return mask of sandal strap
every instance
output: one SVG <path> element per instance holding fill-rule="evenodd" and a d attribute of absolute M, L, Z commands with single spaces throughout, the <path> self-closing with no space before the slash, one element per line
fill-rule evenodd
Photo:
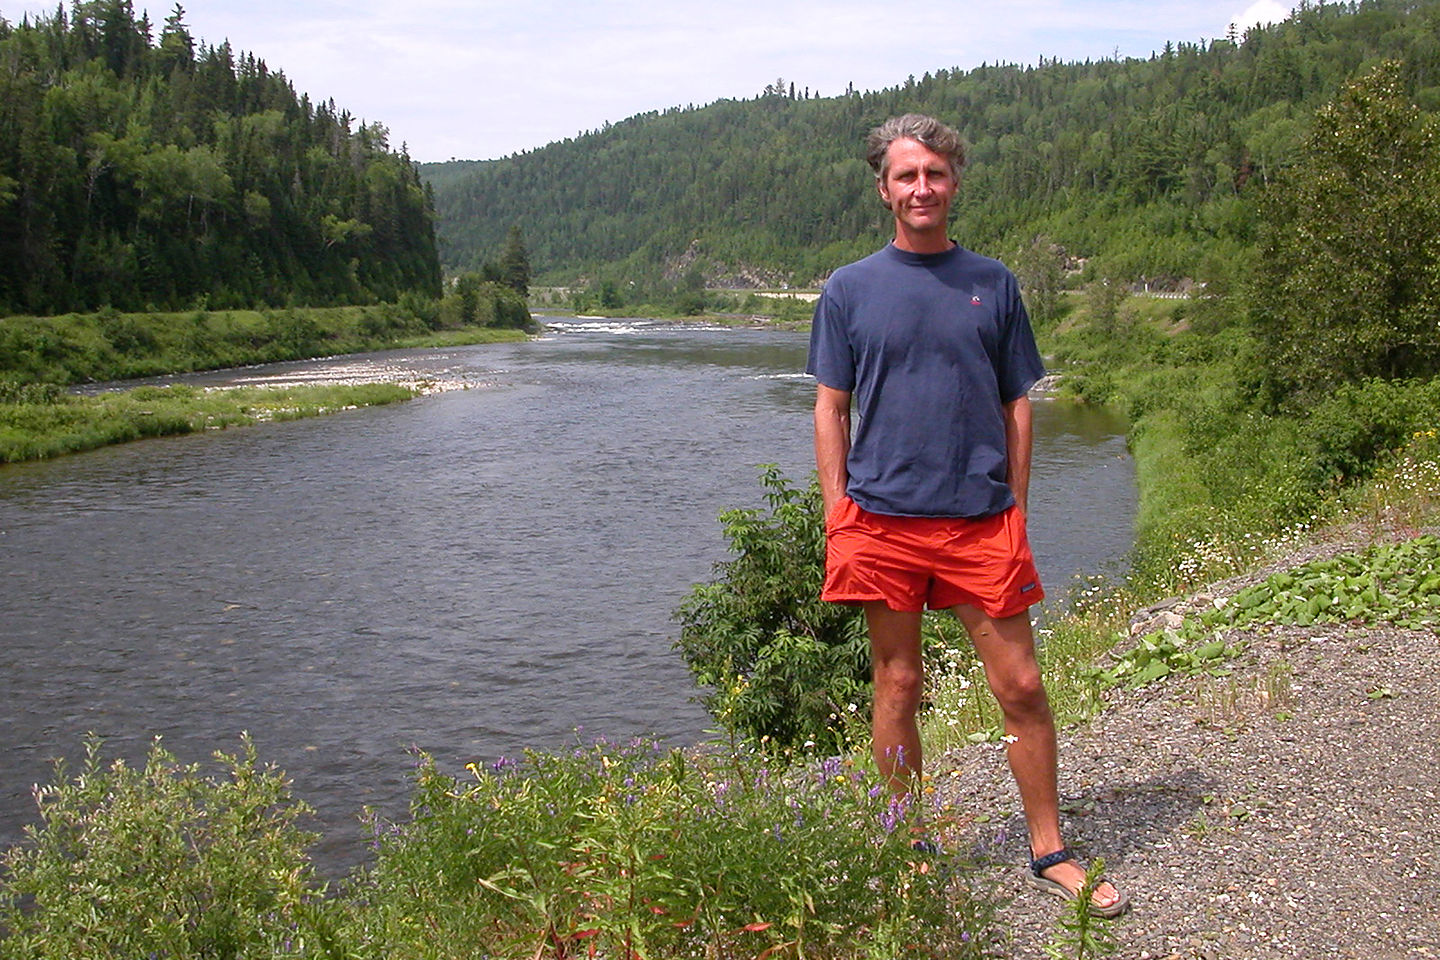
<path fill-rule="evenodd" d="M 1060 863 L 1076 859 L 1074 854 L 1066 847 L 1030 861 L 1030 868 L 1033 875 L 1040 878 L 1044 871 Z"/>

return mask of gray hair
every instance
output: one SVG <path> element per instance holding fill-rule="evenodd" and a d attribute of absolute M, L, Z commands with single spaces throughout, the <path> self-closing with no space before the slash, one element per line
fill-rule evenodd
<path fill-rule="evenodd" d="M 878 180 L 883 180 L 888 172 L 889 162 L 888 151 L 891 144 L 898 139 L 913 139 L 948 160 L 953 174 L 957 180 L 966 162 L 966 149 L 962 138 L 954 129 L 927 115 L 911 113 L 889 119 L 873 129 L 867 137 L 866 159 Z"/>

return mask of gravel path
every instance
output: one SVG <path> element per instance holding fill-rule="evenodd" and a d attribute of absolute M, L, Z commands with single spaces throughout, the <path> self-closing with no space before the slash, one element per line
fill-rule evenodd
<path fill-rule="evenodd" d="M 1105 858 L 1108 876 L 1132 896 L 1133 910 L 1110 925 L 1120 958 L 1272 960 L 1440 958 L 1440 635 L 1393 627 L 1324 626 L 1230 631 L 1227 642 L 1246 644 L 1230 678 L 1174 677 L 1137 691 L 1115 691 L 1105 712 L 1086 726 L 1060 734 L 1062 821 L 1068 841 L 1083 854 Z M 987 864 L 980 875 L 1004 901 L 998 916 L 1005 957 L 1039 959 L 1055 936 L 1063 904 L 1025 884 L 1021 865 L 1027 853 L 1017 794 L 1000 751 L 982 745 L 951 752 L 935 762 L 937 789 L 958 809 L 990 814 L 988 822 L 971 822 L 952 841 L 957 849 L 973 848 Z"/>

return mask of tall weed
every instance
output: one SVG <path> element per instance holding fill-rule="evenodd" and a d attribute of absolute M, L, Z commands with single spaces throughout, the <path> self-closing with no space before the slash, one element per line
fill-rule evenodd
<path fill-rule="evenodd" d="M 454 957 L 486 956 L 655 958 L 978 957 L 991 905 L 968 897 L 958 885 L 959 863 L 945 869 L 911 848 L 910 820 L 918 812 L 897 807 L 879 779 L 832 759 L 804 768 L 775 767 L 763 754 L 749 751 L 685 753 L 638 739 L 627 744 L 598 743 L 557 754 L 528 753 L 520 760 L 472 767 L 463 782 L 441 774 L 423 757 L 410 821 L 374 821 L 378 859 L 362 893 L 364 938 L 377 956 Z"/>
<path fill-rule="evenodd" d="M 7 960 L 69 960 L 88 957 L 137 957 L 196 958 L 322 956 L 335 945 L 334 916 L 305 853 L 314 838 L 297 825 L 309 810 L 293 798 L 283 774 L 258 763 L 253 743 L 245 736 L 239 755 L 215 754 L 223 774 L 205 775 L 198 764 L 181 764 L 156 741 L 141 770 L 118 760 L 105 764 L 99 739 L 87 741 L 85 762 L 73 778 L 60 763 L 54 785 L 36 789 L 42 825 L 28 828 L 26 842 L 6 850 L 0 898 L 0 958 Z"/>

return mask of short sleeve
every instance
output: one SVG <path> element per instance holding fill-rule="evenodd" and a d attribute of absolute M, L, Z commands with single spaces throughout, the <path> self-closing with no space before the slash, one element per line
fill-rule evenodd
<path fill-rule="evenodd" d="M 817 302 L 813 317 L 806 373 L 815 377 L 821 385 L 851 393 L 855 385 L 855 359 L 844 321 L 844 312 L 833 276 Z"/>
<path fill-rule="evenodd" d="M 1009 403 L 1023 396 L 1046 372 L 1034 338 L 1027 312 L 1022 300 L 1017 282 L 1012 274 L 1007 277 L 1006 288 L 1007 310 L 998 352 L 997 381 L 1002 403 Z"/>

